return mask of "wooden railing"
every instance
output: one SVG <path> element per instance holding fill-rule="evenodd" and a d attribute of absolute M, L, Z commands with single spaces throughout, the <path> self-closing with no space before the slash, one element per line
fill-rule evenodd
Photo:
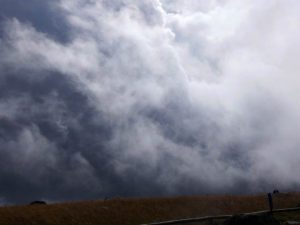
<path fill-rule="evenodd" d="M 145 225 L 165 225 L 182 224 L 186 224 L 196 222 L 211 221 L 216 220 L 220 220 L 227 219 L 233 216 L 234 215 L 221 215 L 217 216 L 208 216 L 204 217 L 192 218 L 183 219 L 167 221 L 150 223 L 148 224 L 142 224 Z M 285 212 L 300 211 L 300 207 L 296 207 L 298 208 L 292 208 L 278 209 L 272 210 L 272 213 Z M 241 215 L 253 215 L 257 214 L 270 213 L 270 211 L 268 210 L 263 210 L 265 211 L 260 211 L 248 213 L 240 214 Z"/>

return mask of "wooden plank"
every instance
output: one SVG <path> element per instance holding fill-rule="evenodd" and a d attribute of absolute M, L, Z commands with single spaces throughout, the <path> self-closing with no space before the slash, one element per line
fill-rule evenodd
<path fill-rule="evenodd" d="M 192 218 L 176 220 L 160 222 L 156 222 L 148 224 L 143 224 L 146 225 L 168 225 L 175 224 L 186 223 L 199 222 L 208 220 L 221 219 L 227 219 L 233 216 L 231 215 L 222 215 L 218 216 L 209 216 L 196 218 Z"/>

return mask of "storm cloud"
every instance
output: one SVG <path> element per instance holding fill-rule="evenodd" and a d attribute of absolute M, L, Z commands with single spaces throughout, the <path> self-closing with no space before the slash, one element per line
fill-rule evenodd
<path fill-rule="evenodd" d="M 36 198 L 54 201 L 89 199 L 120 196 L 154 196 L 190 194 L 249 193 L 269 191 L 275 188 L 286 190 L 295 190 L 299 188 L 300 154 L 299 150 L 300 116 L 299 40 L 300 2 L 293 0 L 256 1 L 218 0 L 201 1 L 189 0 L 57 0 L 53 1 L 21 0 L 0 0 L 0 181 L 0 202 L 15 203 L 28 202 Z"/>

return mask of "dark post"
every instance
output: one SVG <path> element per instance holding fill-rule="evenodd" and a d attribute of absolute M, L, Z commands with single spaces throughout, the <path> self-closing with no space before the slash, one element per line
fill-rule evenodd
<path fill-rule="evenodd" d="M 268 201 L 271 214 L 273 210 L 273 205 L 272 194 L 270 193 L 268 193 Z"/>

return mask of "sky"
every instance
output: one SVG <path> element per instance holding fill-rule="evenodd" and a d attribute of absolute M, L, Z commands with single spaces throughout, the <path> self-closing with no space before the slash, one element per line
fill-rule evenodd
<path fill-rule="evenodd" d="M 50 202 L 121 197 L 139 197 L 214 194 L 249 194 L 267 192 L 277 189 L 285 191 L 299 191 L 300 151 L 300 79 L 299 75 L 300 33 L 300 2 L 296 0 L 184 0 L 0 0 L 0 204 L 28 203 L 33 200 L 42 199 Z"/>

